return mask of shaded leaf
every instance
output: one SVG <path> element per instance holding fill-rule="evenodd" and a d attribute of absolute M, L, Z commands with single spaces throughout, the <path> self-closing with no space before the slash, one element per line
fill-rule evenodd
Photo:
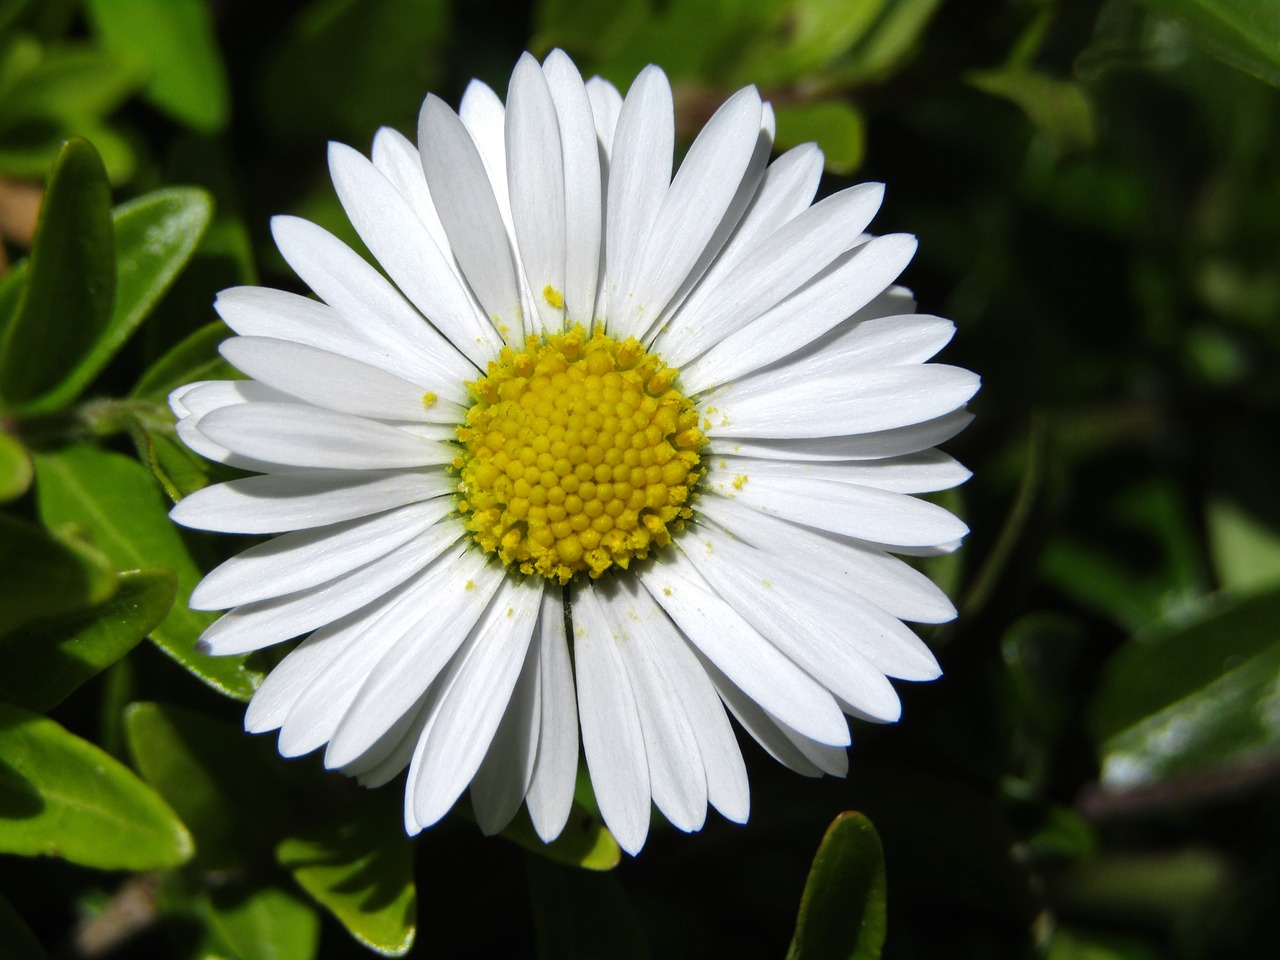
<path fill-rule="evenodd" d="M 967 82 L 979 90 L 1012 102 L 1022 110 L 1041 136 L 1061 153 L 1086 152 L 1092 149 L 1096 139 L 1096 132 L 1092 106 L 1082 87 L 1076 83 L 1055 78 L 1026 69 L 1014 67 L 1000 70 L 971 72 L 966 77 Z"/>
<path fill-rule="evenodd" d="M 801 900 L 795 933 L 787 956 L 789 960 L 815 960 L 819 958 L 846 960 L 876 960 L 880 955 L 886 932 L 885 912 L 886 896 L 883 852 L 879 837 L 871 823 L 864 815 L 851 811 L 840 814 L 829 827 L 815 856 Z"/>
<path fill-rule="evenodd" d="M 30 457 L 25 448 L 17 439 L 5 433 L 0 433 L 0 503 L 11 501 L 22 495 L 29 488 L 33 475 L 33 468 Z"/>
<path fill-rule="evenodd" d="M 97 747 L 71 734 L 52 720 L 0 702 L 0 822 L 0 852 L 52 856 L 85 866 L 113 870 L 148 870 L 182 865 L 192 854 L 192 839 L 183 824 L 161 798 L 125 767 Z"/>
<path fill-rule="evenodd" d="M 175 572 L 178 582 L 177 598 L 169 615 L 150 635 L 163 651 L 214 689 L 239 700 L 248 700 L 263 675 L 246 667 L 244 657 L 211 657 L 195 652 L 195 641 L 217 615 L 189 610 L 187 601 L 201 574 L 175 526 L 169 521 L 163 501 L 148 470 L 134 459 L 85 444 L 36 455 L 37 499 L 41 515 L 47 524 L 78 523 L 90 531 L 97 546 L 120 567 L 129 568 L 146 564 L 166 566 Z"/>
<path fill-rule="evenodd" d="M 865 152 L 865 124 L 861 114 L 848 102 L 841 100 L 827 100 L 814 103 L 779 104 L 776 109 L 777 127 L 776 145 L 781 151 L 808 141 L 816 142 L 824 153 L 826 169 L 835 174 L 849 174 L 861 165 Z"/>
<path fill-rule="evenodd" d="M 1280 86 L 1280 6 L 1257 0 L 1139 0 L 1149 9 L 1179 18 L 1189 26 L 1193 35 L 1220 59 L 1276 86 Z"/>
<path fill-rule="evenodd" d="M 142 94 L 149 102 L 173 118 L 202 133 L 216 133 L 225 127 L 228 118 L 230 94 L 226 73 L 217 44 L 208 4 L 203 0 L 88 0 L 87 7 L 94 28 L 109 50 L 127 62 L 138 64 L 148 79 Z"/>
<path fill-rule="evenodd" d="M 535 931 L 537 960 L 648 960 L 653 954 L 644 931 L 621 883 L 615 875 L 607 875 L 566 868 L 543 858 L 528 855 L 525 860 Z"/>
<path fill-rule="evenodd" d="M 218 319 L 200 328 L 169 350 L 146 370 L 131 392 L 130 397 L 165 403 L 171 391 L 181 386 L 201 380 L 220 379 L 239 379 L 243 376 L 218 354 L 218 346 L 234 334 Z"/>
<path fill-rule="evenodd" d="M 113 234 L 110 216 L 110 192 L 99 154 L 86 140 L 76 138 L 68 141 L 59 154 L 47 185 L 24 291 L 0 348 L 0 393 L 11 404 L 24 405 L 57 386 L 86 355 L 107 326 L 114 302 L 116 281 Z"/>
<path fill-rule="evenodd" d="M 87 609 L 110 598 L 117 590 L 117 575 L 111 561 L 99 551 L 71 536 L 57 536 L 34 524 L 6 514 L 0 515 L 0 638 L 23 626 L 55 616 Z"/>
<path fill-rule="evenodd" d="M 26 923 L 8 901 L 0 896 L 0 943 L 4 944 L 6 955 L 16 960 L 43 960 L 48 955 Z"/>
<path fill-rule="evenodd" d="M 1063 904 L 1064 910 L 1080 911 L 1091 915 L 1166 924 L 1183 923 L 1195 915 L 1224 903 L 1235 883 L 1231 866 L 1222 855 L 1212 850 L 1189 848 L 1170 852 L 1107 855 L 1074 865 L 1055 877 L 1052 887 L 1055 902 Z"/>
<path fill-rule="evenodd" d="M 212 203 L 207 193 L 196 188 L 178 187 L 154 192 L 120 206 L 113 213 L 116 265 L 115 303 L 109 322 L 91 349 L 57 388 L 33 406 L 40 409 L 54 409 L 72 402 L 87 387 L 124 345 L 160 299 L 192 255 L 212 216 Z"/>
<path fill-rule="evenodd" d="M 87 613 L 26 627 L 0 638 L 0 659 L 5 665 L 0 677 L 0 698 L 43 713 L 59 703 L 79 686 L 124 656 L 146 636 L 170 612 L 177 586 L 173 573 L 166 569 L 126 571 L 119 576 L 117 595 Z"/>
<path fill-rule="evenodd" d="M 197 842 L 195 864 L 207 869 L 226 867 L 253 856 L 265 841 L 281 815 L 281 785 L 273 767 L 243 731 L 227 723 L 185 708 L 167 704 L 145 702 L 129 704 L 125 712 L 125 733 L 134 766 L 179 814 Z"/>
<path fill-rule="evenodd" d="M 1247 599 L 1222 603 L 1212 613 L 1190 624 L 1159 628 L 1130 641 L 1106 665 L 1092 712 L 1094 729 L 1101 743 L 1102 783 L 1108 789 L 1128 789 L 1143 786 L 1170 776 L 1206 770 L 1280 753 L 1280 723 L 1276 722 L 1275 690 L 1280 682 L 1280 591 L 1273 591 Z"/>
<path fill-rule="evenodd" d="M 247 891 L 233 887 L 217 891 L 211 897 L 213 926 L 224 942 L 243 960 L 310 960 L 315 956 L 319 942 L 319 916 L 310 906 L 292 894 L 277 887 L 267 886 Z"/>
<path fill-rule="evenodd" d="M 414 882 L 414 845 L 399 830 L 399 820 L 380 796 L 338 824 L 329 823 L 308 832 L 286 838 L 276 848 L 276 860 L 291 873 L 299 886 L 338 920 L 358 942 L 385 956 L 402 956 L 410 951 L 416 935 L 416 890 Z"/>
<path fill-rule="evenodd" d="M 538 836 L 526 812 L 522 812 L 499 834 L 533 853 L 562 864 L 595 871 L 607 871 L 617 866 L 621 858 L 621 851 L 616 841 L 598 816 L 591 813 L 575 801 L 564 829 L 556 840 L 548 844 Z"/>

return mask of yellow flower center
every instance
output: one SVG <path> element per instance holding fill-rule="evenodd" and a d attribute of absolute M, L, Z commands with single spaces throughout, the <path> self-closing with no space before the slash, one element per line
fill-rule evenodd
<path fill-rule="evenodd" d="M 457 434 L 464 450 L 453 464 L 460 474 L 460 512 L 476 543 L 514 569 L 565 584 L 583 570 L 595 579 L 615 564 L 623 568 L 667 543 L 690 515 L 690 492 L 702 474 L 700 450 L 705 443 L 692 402 L 673 386 L 678 372 L 650 354 L 633 338 L 620 342 L 599 331 L 591 336 L 579 325 L 566 333 L 529 338 L 522 350 L 504 348 L 483 377 L 467 385 L 474 402 Z"/>

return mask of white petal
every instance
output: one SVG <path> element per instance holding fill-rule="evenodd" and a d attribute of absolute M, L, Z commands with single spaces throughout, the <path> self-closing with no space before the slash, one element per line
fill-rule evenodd
<path fill-rule="evenodd" d="M 232 533 L 263 534 L 313 528 L 369 515 L 453 492 L 457 481 L 442 470 L 343 471 L 305 472 L 244 478 L 201 489 L 188 496 L 169 512 L 175 522 L 192 528 Z"/>
<path fill-rule="evenodd" d="M 541 694 L 536 629 L 530 642 L 520 674 L 501 722 L 470 787 L 473 811 L 478 825 L 486 835 L 497 834 L 511 822 L 525 798 L 537 756 L 541 709 Z"/>
<path fill-rule="evenodd" d="M 442 674 L 439 699 L 411 762 L 409 776 L 414 782 L 414 816 L 423 827 L 429 826 L 445 815 L 477 772 L 505 712 L 523 665 L 537 618 L 543 586 L 533 582 L 523 583 L 507 578 L 473 632 Z"/>
<path fill-rule="evenodd" d="M 474 141 L 456 114 L 441 99 L 429 94 L 420 113 L 418 141 L 428 184 L 456 259 L 486 314 L 500 332 L 522 330 L 520 298 L 510 242 L 484 163 Z"/>
<path fill-rule="evenodd" d="M 913 238 L 899 234 L 876 238 L 842 257 L 798 291 L 716 345 L 681 370 L 682 389 L 692 394 L 722 384 L 765 366 L 805 346 L 846 318 L 854 318 L 896 278 L 914 253 L 917 244 Z"/>
<path fill-rule="evenodd" d="M 699 513 L 721 525 L 735 537 L 775 556 L 777 564 L 792 564 L 828 577 L 843 584 L 845 588 L 867 596 L 892 615 L 914 622 L 941 623 L 954 619 L 956 612 L 947 596 L 926 576 L 906 563 L 871 545 L 842 538 L 761 513 L 732 499 L 719 496 L 704 496 L 699 502 Z"/>
<path fill-rule="evenodd" d="M 603 207 L 600 152 L 590 99 L 577 68 L 563 51 L 553 50 L 544 61 L 543 69 L 558 118 L 564 169 L 565 213 L 565 309 L 568 322 L 588 325 L 593 316 L 600 266 Z"/>
<path fill-rule="evenodd" d="M 457 454 L 447 445 L 421 439 L 409 432 L 365 418 L 323 409 L 306 404 L 265 402 L 240 404 L 215 410 L 200 418 L 197 425 L 206 436 L 236 453 L 259 460 L 294 466 L 345 470 L 380 469 L 450 464 Z"/>
<path fill-rule="evenodd" d="M 967 526 L 940 506 L 908 496 L 858 485 L 811 478 L 777 478 L 763 475 L 746 481 L 735 494 L 737 500 L 759 511 L 819 529 L 881 544 L 909 546 L 931 546 L 963 537 L 968 531 Z"/>
<path fill-rule="evenodd" d="M 721 419 L 713 421 L 707 435 L 753 438 L 817 438 L 844 434 L 877 432 L 922 423 L 959 409 L 977 392 L 981 380 L 971 371 L 944 364 L 886 366 L 859 372 L 856 376 L 809 378 L 781 367 L 767 383 L 763 377 L 738 391 L 732 386 L 713 398 Z"/>
<path fill-rule="evenodd" d="M 712 459 L 705 482 L 711 489 L 728 497 L 735 497 L 744 484 L 757 477 L 794 478 L 810 478 L 857 484 L 899 493 L 916 494 L 949 489 L 964 483 L 972 473 L 953 458 L 937 450 L 930 450 L 905 456 L 872 460 L 806 462 L 733 456 Z"/>
<path fill-rule="evenodd" d="M 739 263 L 721 276 L 707 278 L 699 288 L 697 301 L 692 295 L 654 341 L 667 363 L 680 367 L 784 299 L 855 244 L 881 204 L 883 185 L 864 184 L 836 193 L 789 220 L 742 257 Z"/>
<path fill-rule="evenodd" d="M 693 142 L 659 208 L 629 289 L 635 296 L 629 307 L 639 312 L 637 319 L 623 321 L 625 327 L 642 333 L 657 320 L 701 258 L 720 227 L 746 176 L 760 136 L 761 102 L 754 86 L 739 91 L 721 106 Z M 615 312 L 610 319 L 615 323 L 623 320 Z"/>
<path fill-rule="evenodd" d="M 245 714 L 244 725 L 247 732 L 260 733 L 279 728 L 284 723 L 289 711 L 316 679 L 342 652 L 353 635 L 339 631 L 323 630 L 314 633 L 302 641 L 274 667 L 254 694 Z"/>
<path fill-rule="evenodd" d="M 411 207 L 461 281 L 461 274 L 452 256 L 446 235 L 428 188 L 417 148 L 401 132 L 384 126 L 375 133 L 371 159 L 375 168 L 387 178 Z"/>
<path fill-rule="evenodd" d="M 591 105 L 593 118 L 602 153 L 606 161 L 611 157 L 616 128 L 623 104 L 623 98 L 616 88 L 608 81 L 595 75 L 586 82 L 586 89 Z"/>
<path fill-rule="evenodd" d="M 365 157 L 344 144 L 330 143 L 329 156 L 330 171 L 341 202 L 351 222 L 375 258 L 419 311 L 480 369 L 502 344 L 492 327 L 481 314 L 446 253 L 431 236 L 427 228 L 387 178 Z"/>
<path fill-rule="evenodd" d="M 650 786 L 646 748 L 635 698 L 605 607 L 592 585 L 584 585 L 574 591 L 571 602 L 578 701 L 584 753 L 602 818 L 622 848 L 633 855 L 639 852 L 647 836 L 650 819 Z"/>
<path fill-rule="evenodd" d="M 459 118 L 470 134 L 480 155 L 505 227 L 513 241 L 515 236 L 512 222 L 506 171 L 505 134 L 505 108 L 501 100 L 491 87 L 479 80 L 472 80 L 465 90 L 458 110 Z"/>
<path fill-rule="evenodd" d="M 201 381 L 177 389 L 170 394 L 169 403 L 176 415 L 181 417 L 175 425 L 176 434 L 192 451 L 207 459 L 245 470 L 260 472 L 275 471 L 277 466 L 264 461 L 236 454 L 207 437 L 198 429 L 197 422 L 203 414 L 230 404 L 267 400 L 292 402 L 293 398 L 269 387 L 252 381 Z"/>
<path fill-rule="evenodd" d="M 670 185 L 674 140 L 674 117 L 671 90 L 665 74 L 652 64 L 640 72 L 628 92 L 619 117 L 613 143 L 607 188 L 605 293 L 607 302 L 606 325 L 612 335 L 620 339 L 636 333 L 633 281 L 640 256 Z"/>
<path fill-rule="evenodd" d="M 708 799 L 728 819 L 741 823 L 746 821 L 750 807 L 749 788 L 745 764 L 723 706 L 703 667 L 683 636 L 644 590 L 638 590 L 633 597 L 638 607 L 646 602 L 653 614 L 647 610 L 643 619 L 653 664 L 657 665 L 676 694 L 676 700 L 688 719 L 704 769 Z"/>
<path fill-rule="evenodd" d="M 863 596 L 827 578 L 816 576 L 800 566 L 775 564 L 773 555 L 741 543 L 708 523 L 699 528 L 711 545 L 687 551 L 704 576 L 764 634 L 842 699 L 883 720 L 896 720 L 901 708 L 884 675 L 911 680 L 935 680 L 941 672 L 931 651 L 911 630 Z"/>
<path fill-rule="evenodd" d="M 378 344 L 412 362 L 416 370 L 413 381 L 431 385 L 440 396 L 456 402 L 466 401 L 462 383 L 474 373 L 474 367 L 427 322 L 382 275 L 333 235 L 315 225 L 295 217 L 277 216 L 270 222 L 276 243 L 288 263 L 313 291 Z"/>
<path fill-rule="evenodd" d="M 296 592 L 327 582 L 378 558 L 423 532 L 453 509 L 452 501 L 443 498 L 411 505 L 369 518 L 359 518 L 324 527 L 287 534 L 256 545 L 229 559 L 209 573 L 194 590 L 189 601 L 193 610 L 216 610 Z"/>
<path fill-rule="evenodd" d="M 687 638 L 727 675 L 763 707 L 811 737 L 842 746 L 850 742 L 843 715 L 827 691 L 764 638 L 745 619 L 713 591 L 681 551 L 673 549 L 660 563 L 638 573 L 641 582 Z"/>
<path fill-rule="evenodd" d="M 377 367 L 328 351 L 283 340 L 258 337 L 236 337 L 223 342 L 219 350 L 225 358 L 248 376 L 314 405 L 353 415 L 383 419 L 459 423 L 465 416 L 465 409 L 448 401 L 441 401 L 422 387 Z"/>
<path fill-rule="evenodd" d="M 314 587 L 288 595 L 238 606 L 204 631 L 197 647 L 204 652 L 219 655 L 246 653 L 300 635 L 335 621 L 378 599 L 422 570 L 462 534 L 461 526 L 447 521 L 439 524 L 386 554 L 348 573 Z"/>
<path fill-rule="evenodd" d="M 865 459 L 871 460 L 907 455 L 926 450 L 954 437 L 972 421 L 973 415 L 961 408 L 934 419 L 904 427 L 862 434 L 808 438 L 755 438 L 711 437 L 706 451 L 712 455 L 732 454 L 767 459 L 818 461 Z"/>
<path fill-rule="evenodd" d="M 531 819 L 538 834 L 544 841 L 550 842 L 560 835 L 570 815 L 578 766 L 578 712 L 565 626 L 565 612 L 562 591 L 549 589 L 543 595 L 538 637 L 541 696 L 541 714 L 537 758 L 528 791 L 527 802 Z"/>
<path fill-rule="evenodd" d="M 512 76 L 508 94 L 505 131 L 508 185 L 520 257 L 543 331 L 556 332 L 563 330 L 566 250 L 565 169 L 557 111 L 543 71 L 528 52 L 521 57 Z"/>
<path fill-rule="evenodd" d="M 485 555 L 468 543 L 459 550 L 446 555 L 427 572 L 435 589 L 418 603 L 414 625 L 397 637 L 393 645 L 384 648 L 342 718 L 326 750 L 326 765 L 340 768 L 359 757 L 416 703 L 436 676 L 441 673 L 483 615 L 505 578 L 500 568 L 485 565 Z"/>
<path fill-rule="evenodd" d="M 696 738 L 680 698 L 682 691 L 671 682 L 651 634 L 662 628 L 651 623 L 656 619 L 667 623 L 665 615 L 638 583 L 630 579 L 606 588 L 594 587 L 612 627 L 612 634 L 634 693 L 645 746 L 652 796 L 655 804 L 673 825 L 687 833 L 700 829 L 705 822 L 707 799 L 706 776 Z"/>

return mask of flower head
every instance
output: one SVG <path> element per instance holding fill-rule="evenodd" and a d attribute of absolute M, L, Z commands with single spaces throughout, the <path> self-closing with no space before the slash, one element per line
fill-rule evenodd
<path fill-rule="evenodd" d="M 602 816 L 625 850 L 637 852 L 647 835 L 651 801 L 682 831 L 701 827 L 709 804 L 738 823 L 749 815 L 747 776 L 729 714 L 778 761 L 806 775 L 845 773 L 849 716 L 895 721 L 900 703 L 888 679 L 929 680 L 940 672 L 930 651 L 901 621 L 945 622 L 954 608 L 929 580 L 892 554 L 952 550 L 967 529 L 944 509 L 911 495 L 958 485 L 968 471 L 933 447 L 963 429 L 978 378 L 963 369 L 927 362 L 953 335 L 949 321 L 916 313 L 908 290 L 892 285 L 916 249 L 913 237 L 864 233 L 883 196 L 880 184 L 857 185 L 814 204 L 823 158 L 812 144 L 770 159 L 774 116 L 753 87 L 732 95 L 694 141 L 673 179 L 673 103 L 665 74 L 649 66 L 623 97 L 600 78 L 586 82 L 559 50 L 540 63 L 526 54 L 513 72 L 506 103 L 476 81 L 457 112 L 430 96 L 421 110 L 417 147 L 388 128 L 377 133 L 371 159 L 335 143 L 329 165 L 344 209 L 391 282 L 328 232 L 294 217 L 272 221 L 279 250 L 319 300 L 259 287 L 224 290 L 215 306 L 237 335 L 221 350 L 250 380 L 190 384 L 172 395 L 180 436 L 201 455 L 261 474 L 199 490 L 173 509 L 177 522 L 207 530 L 276 535 L 211 571 L 192 596 L 193 607 L 230 610 L 202 636 L 205 650 L 235 655 L 305 635 L 256 692 L 245 719 L 249 731 L 279 730 L 279 750 L 290 757 L 325 746 L 325 764 L 379 785 L 408 768 L 404 819 L 411 834 L 441 818 L 468 787 L 481 828 L 496 832 L 526 803 L 539 835 L 554 839 L 570 814 L 580 738 Z"/>

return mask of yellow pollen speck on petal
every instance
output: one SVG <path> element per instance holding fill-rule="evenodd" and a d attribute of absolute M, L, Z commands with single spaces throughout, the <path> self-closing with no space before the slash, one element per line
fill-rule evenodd
<path fill-rule="evenodd" d="M 476 586 L 473 580 L 468 579 L 465 584 L 464 589 L 469 590 L 473 590 Z"/>
<path fill-rule="evenodd" d="M 462 450 L 454 465 L 460 477 L 458 509 L 476 544 L 522 575 L 538 575 L 562 584 L 583 573 L 595 579 L 614 566 L 624 569 L 667 543 L 692 515 L 690 496 L 704 472 L 700 449 L 706 444 L 693 403 L 674 386 L 678 374 L 633 338 L 619 341 L 599 331 L 592 335 L 578 325 L 564 333 L 530 337 L 522 349 L 504 348 L 481 378 L 466 385 L 474 402 L 456 433 Z"/>
<path fill-rule="evenodd" d="M 671 588 L 667 587 L 663 589 L 664 596 L 671 596 L 672 594 Z"/>
<path fill-rule="evenodd" d="M 438 399 L 437 395 L 432 392 L 427 392 L 423 394 L 422 401 L 424 409 L 429 409 L 434 406 Z"/>
<path fill-rule="evenodd" d="M 733 488 L 739 491 L 743 490 L 749 478 L 746 474 L 740 474 L 735 476 L 732 482 Z"/>
<path fill-rule="evenodd" d="M 562 293 L 549 283 L 544 288 L 542 292 L 543 297 L 553 308 L 560 309 L 564 307 L 564 298 Z"/>

